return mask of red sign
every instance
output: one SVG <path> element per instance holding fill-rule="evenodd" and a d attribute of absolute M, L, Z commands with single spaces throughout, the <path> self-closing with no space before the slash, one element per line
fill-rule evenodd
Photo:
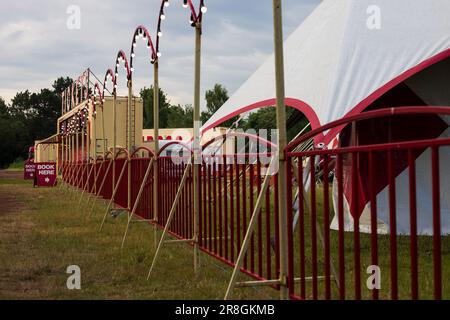
<path fill-rule="evenodd" d="M 32 161 L 26 161 L 24 165 L 24 180 L 34 180 L 35 172 L 35 163 Z"/>
<path fill-rule="evenodd" d="M 36 163 L 35 166 L 36 166 L 35 171 L 35 186 L 42 187 L 54 187 L 56 184 L 57 174 L 56 167 L 56 163 L 51 162 L 47 163 Z"/>

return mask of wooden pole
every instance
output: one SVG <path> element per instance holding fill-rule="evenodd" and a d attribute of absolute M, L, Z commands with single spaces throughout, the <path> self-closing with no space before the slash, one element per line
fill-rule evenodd
<path fill-rule="evenodd" d="M 115 163 L 116 155 L 117 135 L 116 131 L 117 127 L 116 103 L 117 95 L 116 89 L 114 89 L 113 96 L 113 145 L 112 166 L 112 191 L 114 191 L 115 187 L 115 167 L 116 167 Z"/>
<path fill-rule="evenodd" d="M 287 144 L 285 98 L 284 69 L 283 35 L 282 18 L 282 9 L 281 0 L 273 0 L 274 31 L 275 63 L 276 85 L 276 97 L 277 103 L 276 108 L 278 136 L 278 151 L 279 171 L 278 178 L 279 214 L 279 229 L 280 239 L 279 243 L 280 261 L 280 278 L 281 282 L 280 291 L 280 299 L 285 300 L 289 299 L 289 294 L 287 285 L 288 267 L 288 250 L 287 246 L 288 242 L 287 235 L 287 205 L 285 200 L 287 195 L 286 178 L 286 161 L 284 152 Z"/>
<path fill-rule="evenodd" d="M 132 127 L 134 124 L 131 116 L 132 110 L 132 101 L 133 97 L 132 82 L 131 78 L 128 82 L 128 125 L 127 123 L 128 132 L 127 137 L 128 161 L 127 194 L 127 206 L 128 214 L 131 215 L 131 179 L 132 169 L 131 156 L 133 151 L 132 140 L 132 136 L 133 132 Z"/>
<path fill-rule="evenodd" d="M 200 196 L 199 192 L 200 180 L 199 178 L 201 161 L 201 154 L 202 152 L 200 142 L 200 112 L 201 68 L 201 43 L 202 27 L 201 22 L 197 22 L 195 29 L 196 33 L 195 48 L 195 77 L 194 108 L 193 112 L 194 122 L 194 146 L 193 150 L 194 154 L 193 186 L 194 194 L 193 204 L 194 206 L 194 270 L 197 275 L 199 271 L 199 218 Z"/>
<path fill-rule="evenodd" d="M 154 244 L 156 249 L 158 242 L 158 229 L 157 225 L 159 217 L 159 212 L 158 214 L 159 206 L 159 188 L 158 165 L 159 143 L 159 78 L 159 63 L 157 58 L 154 64 L 154 72 L 153 99 L 154 97 L 153 105 L 154 139 L 154 173 L 153 171 L 154 179 L 153 195 L 154 199 L 153 216 L 155 222 L 154 227 Z"/>

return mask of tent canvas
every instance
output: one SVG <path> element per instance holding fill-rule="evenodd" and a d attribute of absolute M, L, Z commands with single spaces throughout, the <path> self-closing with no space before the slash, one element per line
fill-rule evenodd
<path fill-rule="evenodd" d="M 296 31 L 285 41 L 285 64 L 286 104 L 303 112 L 314 129 L 338 119 L 365 111 L 391 92 L 403 86 L 407 93 L 421 101 L 419 105 L 450 105 L 450 91 L 445 88 L 450 82 L 450 21 L 448 17 L 450 2 L 438 0 L 419 1 L 397 0 L 324 0 Z M 272 55 L 201 128 L 204 132 L 237 115 L 263 107 L 275 105 L 274 70 Z M 417 156 L 416 165 L 422 190 L 420 202 L 424 207 L 417 212 L 424 220 L 419 222 L 419 234 L 430 234 L 430 193 L 428 187 L 430 183 L 429 149 Z M 408 233 L 408 195 L 400 192 L 397 198 L 398 233 Z M 385 214 L 388 207 L 383 205 L 386 199 L 386 189 L 381 189 L 377 197 L 379 217 L 382 225 L 381 232 L 388 223 Z M 443 233 L 450 233 L 450 206 L 447 200 L 442 203 L 442 223 Z M 334 128 L 315 141 L 328 145 L 339 134 L 339 130 Z M 441 155 L 441 172 L 448 175 L 449 151 L 444 149 Z M 398 189 L 407 182 L 407 170 L 398 171 L 396 182 Z M 449 199 L 447 181 L 442 181 L 443 199 Z M 442 119 L 447 128 L 439 132 L 439 136 L 449 136 L 448 119 Z M 351 230 L 352 226 L 350 213 L 347 206 L 346 230 Z M 364 217 L 367 207 L 362 211 Z M 379 20 L 374 25 L 373 19 Z"/>

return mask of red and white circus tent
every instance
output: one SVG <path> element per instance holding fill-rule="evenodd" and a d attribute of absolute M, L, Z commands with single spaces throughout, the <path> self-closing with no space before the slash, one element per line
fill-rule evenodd
<path fill-rule="evenodd" d="M 450 105 L 450 1 L 430 0 L 324 0 L 304 22 L 285 42 L 285 62 L 286 104 L 299 110 L 308 118 L 313 128 L 317 128 L 332 121 L 373 109 L 391 107 L 441 105 Z M 272 55 L 232 96 L 202 128 L 204 132 L 237 115 L 263 107 L 275 105 L 274 59 Z M 450 137 L 449 118 L 435 116 L 412 116 L 395 122 L 388 138 L 383 129 L 383 123 L 373 123 L 367 128 L 358 132 L 358 140 L 368 143 L 374 143 L 405 139 Z M 418 185 L 418 233 L 432 235 L 431 198 L 430 150 L 423 150 L 417 157 L 416 162 Z M 408 183 L 407 163 L 402 159 L 397 159 L 396 171 L 397 201 L 397 231 L 402 234 L 409 233 L 409 212 L 408 195 L 405 190 Z M 359 189 L 363 194 L 359 199 L 358 212 L 349 212 L 351 200 L 346 193 L 346 230 L 353 230 L 352 215 L 361 214 L 361 231 L 370 231 L 365 224 L 370 205 L 364 196 L 367 181 L 363 167 L 360 171 Z M 387 231 L 389 222 L 386 174 L 380 168 L 377 199 L 380 232 Z M 441 179 L 441 197 L 442 233 L 450 233 L 450 179 Z M 339 136 L 341 145 L 352 144 L 337 128 L 316 139 L 316 143 L 323 142 L 328 145 Z M 450 175 L 450 150 L 443 149 L 440 155 L 441 175 Z M 349 189 L 348 178 L 343 184 Z M 331 227 L 337 227 L 334 220 Z"/>

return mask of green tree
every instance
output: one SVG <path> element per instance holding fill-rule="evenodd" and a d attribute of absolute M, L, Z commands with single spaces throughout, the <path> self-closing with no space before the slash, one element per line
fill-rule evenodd
<path fill-rule="evenodd" d="M 4 100 L 0 96 L 0 168 L 5 168 L 17 158 L 22 155 L 23 147 L 28 142 L 28 130 L 24 123 L 19 119 L 12 116 L 9 109 Z"/>
<path fill-rule="evenodd" d="M 14 145 L 6 145 L 8 141 L 2 146 L 2 150 L 10 150 L 2 152 L 1 157 L 2 157 L 1 164 L 15 159 L 17 157 L 26 157 L 29 146 L 34 145 L 35 140 L 44 139 L 56 133 L 56 128 L 57 120 L 61 115 L 61 91 L 72 83 L 72 79 L 60 77 L 55 81 L 50 89 L 43 89 L 36 93 L 32 93 L 28 90 L 17 93 L 12 100 L 11 105 L 6 107 L 7 111 L 7 115 L 4 114 L 4 101 L 0 105 L 0 113 L 3 113 L 2 118 L 1 138 L 3 142 L 8 136 L 10 141 L 13 141 Z"/>
<path fill-rule="evenodd" d="M 214 88 L 210 90 L 206 91 L 205 97 L 206 103 L 207 101 L 206 107 L 206 111 L 201 113 L 201 121 L 203 124 L 211 118 L 213 114 L 215 114 L 229 98 L 227 89 L 220 84 L 215 84 Z M 237 120 L 237 116 L 233 118 L 220 124 L 220 125 L 224 127 L 230 127 Z"/>
<path fill-rule="evenodd" d="M 268 129 L 266 130 L 276 129 L 276 108 L 272 106 L 260 109 L 257 111 L 250 114 L 246 120 L 242 122 L 242 126 L 244 130 L 253 129 L 257 131 L 257 132 L 261 129 Z M 290 107 L 286 107 L 286 111 L 287 123 L 286 122 L 288 139 L 289 140 L 293 139 L 309 122 L 305 116 L 301 112 L 296 109 Z"/>
<path fill-rule="evenodd" d="M 192 107 L 187 106 L 183 108 L 181 105 L 172 105 L 168 110 L 168 120 L 167 127 L 170 128 L 191 128 L 193 124 L 193 116 Z"/>
<path fill-rule="evenodd" d="M 6 103 L 2 97 L 0 97 L 0 116 L 7 115 L 8 113 L 8 108 L 6 104 Z"/>
<path fill-rule="evenodd" d="M 154 92 L 153 85 L 149 88 L 144 87 L 140 92 L 140 96 L 143 100 L 144 108 L 144 129 L 153 129 L 153 118 Z M 159 124 L 160 128 L 167 128 L 168 122 L 168 109 L 170 108 L 170 104 L 168 100 L 167 96 L 161 88 L 159 88 L 159 110 L 160 108 L 159 117 Z"/>

